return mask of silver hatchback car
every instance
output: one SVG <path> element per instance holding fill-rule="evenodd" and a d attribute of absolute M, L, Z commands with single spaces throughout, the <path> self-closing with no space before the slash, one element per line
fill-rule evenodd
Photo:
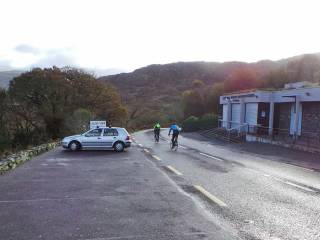
<path fill-rule="evenodd" d="M 73 150 L 74 151 L 82 149 L 112 149 L 118 152 L 122 152 L 126 148 L 130 147 L 132 142 L 130 134 L 124 128 L 112 127 L 105 127 L 101 128 L 98 128 L 90 130 L 80 135 L 76 135 L 70 136 L 63 138 L 62 142 L 62 146 L 67 149 Z"/>

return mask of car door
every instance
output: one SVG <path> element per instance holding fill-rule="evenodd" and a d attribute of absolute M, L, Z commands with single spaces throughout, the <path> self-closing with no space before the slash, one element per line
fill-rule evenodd
<path fill-rule="evenodd" d="M 100 147 L 101 145 L 102 137 L 101 139 L 102 131 L 104 129 L 98 128 L 96 129 L 94 129 L 86 133 L 82 139 L 82 147 L 87 148 L 93 148 Z"/>
<path fill-rule="evenodd" d="M 118 129 L 110 128 L 105 128 L 103 131 L 102 138 L 103 146 L 107 148 L 112 148 L 113 144 L 117 139 L 119 134 L 117 130 Z"/>

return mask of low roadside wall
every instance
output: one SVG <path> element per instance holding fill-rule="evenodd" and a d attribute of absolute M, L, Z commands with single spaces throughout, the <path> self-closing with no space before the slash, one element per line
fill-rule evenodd
<path fill-rule="evenodd" d="M 49 143 L 40 145 L 27 150 L 24 150 L 14 154 L 8 156 L 2 160 L 0 160 L 0 174 L 1 174 L 8 171 L 13 169 L 27 161 L 28 161 L 33 157 L 50 150 L 53 149 L 59 145 L 59 142 L 52 142 L 54 143 Z"/>
<path fill-rule="evenodd" d="M 280 146 L 293 149 L 307 152 L 320 154 L 320 149 L 301 145 L 297 144 L 293 144 L 285 143 L 280 141 L 276 141 L 261 137 L 255 136 L 248 134 L 246 134 L 246 141 L 249 142 L 255 142 L 266 143 Z"/>

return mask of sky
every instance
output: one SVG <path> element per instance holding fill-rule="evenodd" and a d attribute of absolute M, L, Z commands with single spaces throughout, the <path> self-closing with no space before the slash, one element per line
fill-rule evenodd
<path fill-rule="evenodd" d="M 319 29 L 320 17 L 320 1 L 315 0 L 156 0 L 14 0 L 0 0 L 0 70 L 39 67 L 48 67 L 55 65 L 61 67 L 66 65 L 85 68 L 106 69 L 117 71 L 130 71 L 149 64 L 159 64 L 182 61 L 241 61 L 252 62 L 264 59 L 276 60 L 305 53 L 320 52 L 320 33 Z"/>

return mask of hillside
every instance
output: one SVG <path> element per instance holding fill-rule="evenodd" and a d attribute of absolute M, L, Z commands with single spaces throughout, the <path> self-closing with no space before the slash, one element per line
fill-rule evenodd
<path fill-rule="evenodd" d="M 233 62 L 218 63 L 214 62 L 181 62 L 161 65 L 159 64 L 150 65 L 136 70 L 132 72 L 106 76 L 99 78 L 100 80 L 110 82 L 118 88 L 125 102 L 129 102 L 134 99 L 135 101 L 140 100 L 149 99 L 149 102 L 159 99 L 168 101 L 173 98 L 176 98 L 176 94 L 181 94 L 181 91 L 191 88 L 192 81 L 196 79 L 202 80 L 207 85 L 211 85 L 218 82 L 226 80 L 231 73 L 240 68 L 246 68 L 250 69 L 258 75 L 261 79 L 272 71 L 283 69 L 287 71 L 298 81 L 306 80 L 307 81 L 314 81 L 315 74 L 320 71 L 320 54 L 306 54 L 276 61 L 263 60 L 255 63 Z"/>
<path fill-rule="evenodd" d="M 107 76 L 99 78 L 102 81 L 111 83 L 119 90 L 124 102 L 128 105 L 130 118 L 143 118 L 139 120 L 147 124 L 162 117 L 166 119 L 174 118 L 181 113 L 181 97 L 183 92 L 193 88 L 192 84 L 193 80 L 197 79 L 204 82 L 203 91 L 209 90 L 215 83 L 226 82 L 234 72 L 244 69 L 247 71 L 252 72 L 257 80 L 257 86 L 268 88 L 282 87 L 284 82 L 311 81 L 315 82 L 320 80 L 320 54 L 306 54 L 276 61 L 263 60 L 255 63 L 233 62 L 218 63 L 216 62 L 182 62 L 160 65 L 150 65 L 136 70 L 130 73 L 125 73 Z M 205 99 L 210 105 L 210 99 Z"/>
<path fill-rule="evenodd" d="M 192 81 L 196 79 L 202 80 L 207 85 L 211 85 L 215 83 L 223 81 L 234 71 L 239 68 L 248 67 L 262 76 L 275 69 L 280 65 L 275 62 L 269 61 L 263 61 L 251 64 L 240 62 L 214 63 L 216 62 L 183 62 L 160 65 L 152 65 L 138 69 L 130 73 L 125 73 L 103 77 L 99 79 L 111 83 L 117 87 L 125 102 L 129 104 L 137 104 L 161 106 L 165 103 L 170 103 L 177 102 L 180 98 L 182 92 L 192 87 Z"/>

